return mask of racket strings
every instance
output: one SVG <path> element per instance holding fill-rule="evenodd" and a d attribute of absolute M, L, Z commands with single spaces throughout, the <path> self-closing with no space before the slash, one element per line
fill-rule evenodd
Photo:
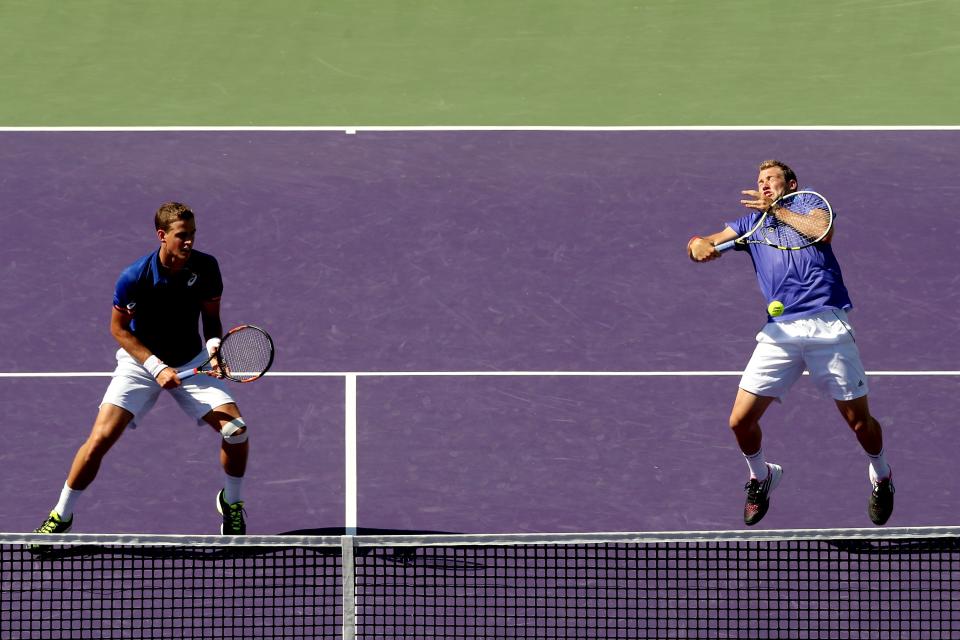
<path fill-rule="evenodd" d="M 828 203 L 811 193 L 804 193 L 795 198 L 785 198 L 768 215 L 764 228 L 764 232 L 769 242 L 778 246 L 789 247 L 803 247 L 815 242 L 824 236 L 830 228 L 832 218 Z"/>
<path fill-rule="evenodd" d="M 249 327 L 230 334 L 223 340 L 218 354 L 221 366 L 229 377 L 242 380 L 258 377 L 264 373 L 271 364 L 273 355 L 273 345 L 269 335 L 255 328 Z"/>

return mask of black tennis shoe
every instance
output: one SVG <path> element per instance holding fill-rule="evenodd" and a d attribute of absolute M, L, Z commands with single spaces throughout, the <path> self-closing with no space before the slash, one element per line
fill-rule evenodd
<path fill-rule="evenodd" d="M 217 496 L 217 510 L 222 515 L 221 535 L 245 535 L 246 531 L 244 512 L 244 502 L 240 501 L 231 504 L 226 502 L 224 498 L 224 492 L 222 489 Z"/>
<path fill-rule="evenodd" d="M 744 486 L 747 494 L 744 510 L 744 521 L 746 525 L 751 526 L 757 524 L 765 515 L 769 506 L 769 495 L 779 483 L 782 476 L 782 469 L 779 465 L 768 463 L 767 466 L 769 471 L 766 478 L 762 481 L 753 478 Z"/>
<path fill-rule="evenodd" d="M 872 522 L 877 525 L 882 525 L 886 523 L 892 514 L 894 503 L 894 497 L 895 489 L 892 480 L 892 476 L 882 479 L 876 479 L 873 474 L 871 469 L 870 478 L 872 486 L 872 490 L 868 502 L 868 514 Z"/>

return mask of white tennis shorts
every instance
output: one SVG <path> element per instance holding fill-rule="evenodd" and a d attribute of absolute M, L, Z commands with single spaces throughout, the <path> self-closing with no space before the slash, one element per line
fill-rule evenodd
<path fill-rule="evenodd" d="M 829 310 L 808 317 L 782 322 L 769 322 L 756 337 L 757 345 L 741 379 L 740 388 L 759 396 L 781 398 L 806 370 L 818 388 L 836 400 L 852 400 L 868 394 L 868 382 L 855 340 L 853 330 L 843 310 Z"/>
<path fill-rule="evenodd" d="M 147 414 L 154 405 L 163 390 L 152 375 L 135 359 L 122 348 L 116 354 L 117 366 L 100 405 L 106 403 L 120 407 L 132 413 L 134 418 L 128 427 L 135 428 L 137 419 Z M 205 375 L 198 375 L 185 380 L 180 387 L 170 390 L 171 394 L 186 414 L 202 424 L 202 417 L 217 407 L 234 402 L 222 380 Z M 208 356 L 205 349 L 190 362 L 178 368 L 182 369 L 195 368 L 205 362 Z"/>

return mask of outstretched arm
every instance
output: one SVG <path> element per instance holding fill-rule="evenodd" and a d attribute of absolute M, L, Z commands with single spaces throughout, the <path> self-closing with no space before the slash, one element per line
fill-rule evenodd
<path fill-rule="evenodd" d="M 696 262 L 706 262 L 721 257 L 721 253 L 716 250 L 715 246 L 724 242 L 735 239 L 739 235 L 734 230 L 729 227 L 725 227 L 722 231 L 703 237 L 699 236 L 695 236 L 688 242 L 687 249 L 687 254 L 690 259 Z"/>

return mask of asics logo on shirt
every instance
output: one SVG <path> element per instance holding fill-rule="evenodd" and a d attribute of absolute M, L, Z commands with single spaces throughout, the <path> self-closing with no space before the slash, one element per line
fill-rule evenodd
<path fill-rule="evenodd" d="M 198 278 L 198 274 L 196 273 L 192 273 L 188 281 L 187 282 L 187 286 L 190 287 L 196 282 Z"/>

